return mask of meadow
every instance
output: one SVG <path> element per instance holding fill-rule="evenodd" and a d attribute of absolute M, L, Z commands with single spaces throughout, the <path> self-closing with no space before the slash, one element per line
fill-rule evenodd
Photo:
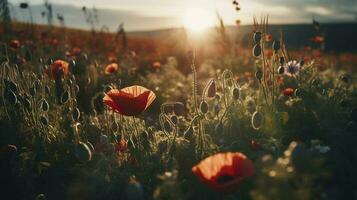
<path fill-rule="evenodd" d="M 327 51 L 325 45 L 328 39 L 344 42 L 346 38 L 333 38 L 320 32 L 322 25 L 315 20 L 310 24 L 312 31 L 307 40 L 289 50 L 289 43 L 282 32 L 269 32 L 268 16 L 254 19 L 254 24 L 244 37 L 229 33 L 222 20 L 209 36 L 200 40 L 191 36 L 183 29 L 178 29 L 163 41 L 162 36 L 152 37 L 143 34 L 126 32 L 123 27 L 115 34 L 104 29 L 88 31 L 55 26 L 16 22 L 3 19 L 0 29 L 0 93 L 0 168 L 1 186 L 0 199 L 61 199 L 85 200 L 89 199 L 168 200 L 194 199 L 313 200 L 357 199 L 357 124 L 356 51 L 339 49 L 337 53 L 331 45 Z"/>

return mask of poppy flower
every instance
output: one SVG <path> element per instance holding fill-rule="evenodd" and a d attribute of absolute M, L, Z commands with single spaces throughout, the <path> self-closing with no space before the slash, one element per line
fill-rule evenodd
<path fill-rule="evenodd" d="M 265 37 L 265 40 L 266 42 L 270 42 L 272 39 L 272 35 L 271 34 L 267 34 Z"/>
<path fill-rule="evenodd" d="M 247 158 L 244 154 L 237 152 L 228 152 L 226 153 L 219 153 L 204 159 L 198 164 L 192 168 L 192 172 L 198 176 L 201 180 L 203 182 L 209 185 L 213 190 L 225 192 L 229 192 L 235 187 L 243 180 L 254 175 L 255 170 L 252 161 Z"/>
<path fill-rule="evenodd" d="M 13 49 L 15 49 L 20 48 L 21 44 L 20 44 L 19 40 L 11 40 L 9 46 Z"/>
<path fill-rule="evenodd" d="M 117 144 L 115 148 L 116 148 L 116 152 L 125 152 L 127 150 L 128 146 L 127 140 L 126 142 L 124 139 L 121 139 Z"/>
<path fill-rule="evenodd" d="M 153 68 L 156 69 L 160 69 L 161 65 L 161 63 L 157 61 L 153 63 Z"/>
<path fill-rule="evenodd" d="M 81 49 L 77 47 L 74 47 L 71 51 L 70 55 L 74 58 L 76 58 L 76 57 L 80 56 L 81 52 Z"/>
<path fill-rule="evenodd" d="M 68 70 L 69 66 L 68 62 L 61 60 L 57 60 L 53 62 L 52 65 L 47 68 L 45 72 L 49 77 L 54 79 L 57 80 L 62 78 L 62 76 L 66 76 L 68 74 Z"/>
<path fill-rule="evenodd" d="M 311 39 L 311 41 L 315 43 L 323 43 L 324 41 L 324 37 L 320 36 L 317 36 Z"/>
<path fill-rule="evenodd" d="M 284 66 L 285 70 L 285 74 L 289 76 L 294 76 L 299 74 L 300 68 L 300 62 L 297 62 L 295 59 L 294 61 L 290 61 Z"/>
<path fill-rule="evenodd" d="M 120 90 L 116 89 L 112 89 L 106 93 L 103 99 L 104 104 L 112 108 L 114 111 L 127 116 L 136 116 L 140 114 L 148 108 L 155 99 L 156 95 L 150 90 L 144 87 L 135 85 L 133 86 L 127 87 Z"/>
<path fill-rule="evenodd" d="M 110 63 L 112 64 L 107 65 L 105 69 L 105 74 L 107 74 L 107 75 L 115 73 L 118 69 L 118 64 L 114 63 Z"/>
<path fill-rule="evenodd" d="M 294 94 L 294 89 L 292 88 L 287 88 L 283 90 L 283 92 L 284 96 L 290 96 Z"/>

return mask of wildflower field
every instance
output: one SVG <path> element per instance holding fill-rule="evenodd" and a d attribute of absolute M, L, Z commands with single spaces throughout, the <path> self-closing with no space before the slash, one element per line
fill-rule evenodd
<path fill-rule="evenodd" d="M 267 200 L 318 200 L 357 199 L 357 90 L 356 79 L 357 55 L 356 50 L 344 51 L 325 51 L 325 45 L 331 40 L 347 44 L 356 42 L 355 38 L 332 38 L 324 32 L 324 25 L 313 19 L 309 25 L 314 32 L 300 46 L 290 49 L 282 30 L 278 34 L 269 32 L 269 16 L 255 17 L 245 38 L 237 34 L 230 34 L 222 18 L 218 15 L 218 25 L 213 29 L 209 39 L 192 36 L 183 29 L 178 29 L 169 37 L 164 36 L 153 37 L 136 35 L 126 31 L 123 23 L 115 33 L 95 27 L 95 11 L 83 6 L 81 15 L 91 30 L 81 30 L 65 27 L 65 16 L 58 14 L 56 19 L 62 26 L 52 25 L 52 6 L 47 0 L 42 18 L 49 20 L 46 25 L 10 20 L 7 2 L 2 0 L 0 6 L 1 15 L 0 42 L 0 199 L 39 200 L 95 200 L 99 199 L 118 200 L 182 200 L 186 199 Z M 26 1 L 17 5 L 26 13 L 31 7 Z M 240 3 L 227 1 L 236 12 L 240 13 Z M 238 19 L 234 28 L 240 31 L 241 25 Z"/>

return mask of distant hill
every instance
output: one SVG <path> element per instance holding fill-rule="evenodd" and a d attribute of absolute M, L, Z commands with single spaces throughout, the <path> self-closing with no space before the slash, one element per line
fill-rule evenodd
<path fill-rule="evenodd" d="M 325 49 L 326 51 L 345 52 L 357 52 L 357 23 L 330 23 L 321 25 L 320 29 L 322 34 L 326 38 Z M 313 45 L 311 42 L 311 38 L 317 35 L 318 33 L 311 24 L 292 24 L 290 25 L 270 25 L 268 30 L 275 38 L 279 38 L 281 32 L 283 34 L 284 40 L 289 49 L 300 49 L 307 45 Z M 156 38 L 163 39 L 167 39 L 172 38 L 178 34 L 184 34 L 184 29 L 164 29 L 161 30 L 129 32 L 129 35 L 135 36 Z M 244 25 L 239 28 L 231 26 L 226 27 L 227 34 L 233 39 L 239 33 L 244 46 L 251 46 L 251 39 L 254 28 L 252 25 Z M 216 30 L 212 28 L 205 33 L 205 37 L 208 40 L 212 39 L 216 34 Z"/>

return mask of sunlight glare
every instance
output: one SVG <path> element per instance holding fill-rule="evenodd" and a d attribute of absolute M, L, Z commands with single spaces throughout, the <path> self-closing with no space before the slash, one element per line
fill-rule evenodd
<path fill-rule="evenodd" d="M 204 31 L 206 29 L 214 26 L 215 19 L 214 12 L 209 12 L 209 11 L 198 8 L 192 8 L 186 11 L 183 21 L 184 27 L 188 29 L 190 32 L 195 33 L 200 33 Z"/>

